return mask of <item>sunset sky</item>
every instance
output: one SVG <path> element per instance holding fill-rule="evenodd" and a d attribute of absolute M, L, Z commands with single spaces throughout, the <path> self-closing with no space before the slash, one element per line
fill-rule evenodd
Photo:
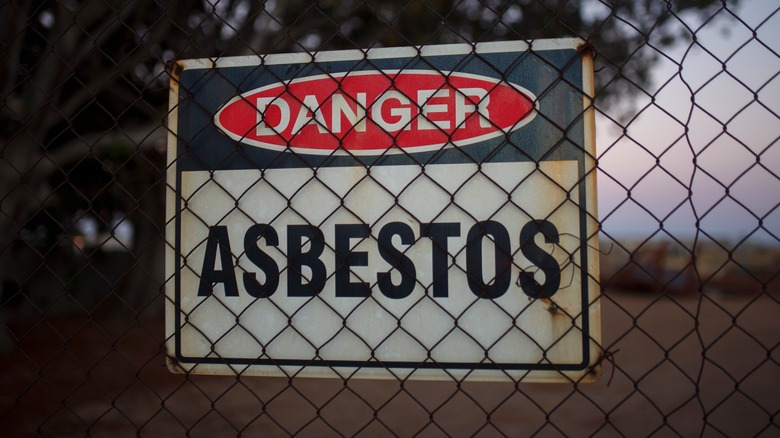
<path fill-rule="evenodd" d="M 780 128 L 780 18 L 777 1 L 747 0 L 733 8 L 734 15 L 725 9 L 704 25 L 700 16 L 684 15 L 685 24 L 696 33 L 697 43 L 682 42 L 664 54 L 672 59 L 661 58 L 653 74 L 654 105 L 647 96 L 637 97 L 634 104 L 640 115 L 619 124 L 602 115 L 597 116 L 597 147 L 600 158 L 599 191 L 599 212 L 604 232 L 613 237 L 646 238 L 659 230 L 659 220 L 663 220 L 665 230 L 675 238 L 689 240 L 696 231 L 694 210 L 699 217 L 701 231 L 719 240 L 735 242 L 749 236 L 751 240 L 777 244 L 780 236 Z M 629 105 L 608 108 L 610 117 L 617 119 L 630 113 Z M 687 202 L 689 185 L 692 190 L 691 202 Z M 695 170 L 693 163 L 694 153 L 698 166 Z M 686 123 L 690 135 L 684 136 Z M 656 156 L 661 158 L 656 167 Z"/>

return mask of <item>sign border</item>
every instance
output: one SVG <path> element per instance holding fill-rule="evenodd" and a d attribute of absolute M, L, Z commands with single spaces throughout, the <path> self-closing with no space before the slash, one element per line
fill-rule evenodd
<path fill-rule="evenodd" d="M 472 371 L 482 370 L 502 372 L 497 376 L 484 378 L 480 376 L 473 380 L 506 380 L 506 371 L 525 371 L 522 381 L 561 381 L 560 374 L 571 380 L 590 382 L 597 380 L 601 371 L 596 360 L 600 350 L 600 326 L 593 331 L 591 316 L 594 305 L 600 316 L 598 299 L 589 302 L 591 288 L 598 285 L 598 257 L 589 257 L 589 253 L 597 254 L 595 189 L 595 111 L 591 103 L 595 92 L 592 56 L 585 41 L 575 38 L 514 41 L 488 43 L 436 45 L 415 47 L 381 48 L 310 53 L 275 54 L 260 56 L 194 59 L 177 61 L 171 69 L 171 84 L 169 92 L 167 178 L 166 210 L 166 348 L 168 352 L 168 367 L 173 372 L 221 374 L 201 365 L 229 366 L 236 374 L 257 375 L 283 375 L 279 373 L 251 371 L 250 366 L 276 366 L 286 374 L 316 377 L 334 374 L 341 376 L 338 369 L 349 369 L 346 375 L 374 378 L 393 378 L 401 370 L 411 371 L 410 378 L 415 379 L 415 371 L 432 369 L 443 371 L 441 376 L 422 376 L 426 379 L 443 379 L 451 375 L 447 370 Z M 182 172 L 178 170 L 178 132 L 179 78 L 185 70 L 292 64 L 433 56 L 555 50 L 578 50 L 582 61 L 582 74 L 583 110 L 580 116 L 584 130 L 583 159 L 578 159 L 580 231 L 581 310 L 574 318 L 580 318 L 582 361 L 578 363 L 495 363 L 380 361 L 305 359 L 271 359 L 249 358 L 185 357 L 181 350 L 181 331 L 183 315 L 181 309 L 181 217 L 182 205 L 181 186 Z M 388 373 L 362 375 L 358 370 L 367 369 L 387 369 Z M 594 203 L 588 204 L 588 185 L 594 189 Z M 533 373 L 540 371 L 548 373 L 536 378 Z M 586 161 L 592 161 L 593 166 L 586 166 Z M 317 367 L 318 371 L 312 372 L 311 367 Z"/>

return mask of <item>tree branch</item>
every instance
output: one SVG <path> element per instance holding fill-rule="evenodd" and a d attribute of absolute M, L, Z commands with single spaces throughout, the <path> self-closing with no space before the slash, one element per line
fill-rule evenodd
<path fill-rule="evenodd" d="M 139 63 L 147 59 L 151 48 L 159 44 L 166 36 L 167 31 L 170 26 L 170 21 L 164 21 L 164 23 L 157 27 L 153 33 L 152 37 L 128 56 L 119 62 L 115 69 L 110 72 L 104 72 L 92 80 L 80 87 L 78 91 L 72 94 L 68 100 L 57 106 L 57 111 L 51 112 L 46 121 L 46 126 L 49 127 L 64 119 L 68 119 L 81 109 L 87 101 L 95 98 L 98 93 L 132 70 Z"/>
<path fill-rule="evenodd" d="M 26 104 L 23 118 L 26 122 L 26 128 L 40 136 L 45 134 L 45 130 L 41 123 L 45 120 L 45 114 L 49 111 L 42 111 L 43 107 L 51 104 L 56 83 L 61 75 L 64 60 L 71 56 L 76 45 L 75 36 L 76 29 L 72 27 L 73 13 L 63 3 L 57 3 L 57 10 L 54 29 L 49 35 L 48 49 L 36 66 L 34 76 L 31 84 L 27 89 Z"/>
<path fill-rule="evenodd" d="M 135 152 L 155 150 L 164 151 L 166 138 L 168 133 L 167 129 L 160 121 L 137 126 L 127 127 L 118 127 L 107 133 L 101 132 L 84 135 L 66 143 L 47 155 L 48 159 L 41 163 L 36 168 L 39 174 L 35 177 L 48 177 L 57 169 L 64 168 L 89 155 L 99 156 L 108 152 L 115 152 L 119 149 L 131 153 Z"/>
<path fill-rule="evenodd" d="M 4 100 L 7 106 L 12 91 L 16 84 L 17 78 L 19 73 L 21 48 L 24 39 L 25 27 L 28 26 L 30 1 L 23 1 L 18 7 L 12 2 L 7 3 L 3 8 L 1 16 L 0 25 L 2 33 L 2 42 L 4 49 L 0 58 L 0 65 L 4 65 L 4 71 L 2 75 L 2 91 L 0 98 Z M 18 10 L 18 14 L 14 14 L 14 9 Z"/>

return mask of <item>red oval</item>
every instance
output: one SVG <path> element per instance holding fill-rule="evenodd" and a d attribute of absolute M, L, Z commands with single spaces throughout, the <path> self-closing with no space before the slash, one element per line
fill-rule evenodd
<path fill-rule="evenodd" d="M 243 143 L 268 149 L 315 154 L 349 154 L 366 155 L 386 153 L 419 152 L 470 144 L 510 132 L 528 123 L 535 115 L 535 96 L 519 86 L 487 77 L 455 72 L 444 72 L 424 70 L 364 71 L 307 77 L 268 85 L 237 96 L 224 105 L 214 117 L 216 125 L 228 136 Z"/>

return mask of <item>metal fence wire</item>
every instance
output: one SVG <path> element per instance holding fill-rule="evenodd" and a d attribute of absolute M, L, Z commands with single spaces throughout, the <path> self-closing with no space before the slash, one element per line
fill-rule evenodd
<path fill-rule="evenodd" d="M 567 436 L 775 436 L 780 434 L 780 147 L 780 6 L 763 1 L 505 0 L 183 1 L 12 1 L 0 2 L 0 370 L 0 426 L 6 436 L 160 435 Z M 215 113 L 230 100 L 273 108 L 229 136 Z M 476 102 L 510 82 L 524 87 L 526 100 L 500 112 Z M 349 77 L 360 77 L 399 104 L 384 115 L 346 84 Z M 312 76 L 336 86 L 326 96 L 341 115 L 330 119 L 322 99 L 314 99 Z M 418 154 L 404 136 L 424 125 L 437 146 Z M 467 73 L 478 63 L 495 80 L 480 96 Z M 499 132 L 475 146 L 460 141 L 458 127 Z M 386 145 L 374 155 L 347 146 L 350 134 Z M 567 92 L 583 100 L 577 111 L 544 104 Z M 573 56 L 555 58 L 549 51 L 550 40 L 576 42 Z M 576 373 L 556 363 L 558 356 L 592 354 Z M 252 93 L 271 83 L 296 98 L 287 102 Z M 448 43 L 461 57 L 436 60 L 426 49 Z M 577 63 L 592 56 L 596 80 L 591 91 Z M 321 136 L 315 152 L 300 149 L 304 130 Z M 497 320 L 506 330 L 490 337 L 477 332 Z M 461 118 L 444 119 L 446 102 L 461 106 Z M 432 275 L 415 249 L 425 246 L 433 258 Z M 279 143 L 247 142 L 261 130 Z M 595 149 L 588 148 L 589 119 L 595 118 Z M 404 79 L 413 90 L 432 80 L 423 94 L 405 94 Z M 505 363 L 527 353 L 526 366 L 515 369 Z M 251 81 L 260 70 L 275 77 L 261 85 Z M 484 47 L 523 47 L 499 54 Z M 597 202 L 583 195 L 598 183 Z M 527 78 L 530 63 L 546 73 Z M 527 134 L 541 124 L 554 134 Z M 395 362 L 388 351 L 411 355 Z M 250 73 L 220 68 L 240 64 Z M 373 54 L 401 53 L 388 61 Z M 368 257 L 386 264 L 369 269 Z M 200 71 L 185 59 L 200 59 Z"/>

